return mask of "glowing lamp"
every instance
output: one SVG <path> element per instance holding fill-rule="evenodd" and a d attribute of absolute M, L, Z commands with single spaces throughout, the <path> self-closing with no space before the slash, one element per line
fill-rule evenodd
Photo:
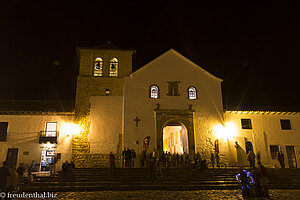
<path fill-rule="evenodd" d="M 48 141 L 45 145 L 46 148 L 49 149 L 55 146 L 53 145 L 55 144 L 52 144 L 49 142 Z"/>
<path fill-rule="evenodd" d="M 229 138 L 230 139 L 236 136 L 237 136 L 237 128 L 233 122 L 227 122 L 226 121 L 225 126 L 224 126 L 220 124 L 216 126 L 215 125 L 214 131 L 217 137 L 217 138 L 221 138 L 225 139 Z"/>
<path fill-rule="evenodd" d="M 108 89 L 105 90 L 105 95 L 108 96 L 110 95 L 110 90 Z"/>
<path fill-rule="evenodd" d="M 70 134 L 71 135 L 79 134 L 81 131 L 81 127 L 79 125 L 72 123 L 64 123 L 63 125 L 62 123 L 61 131 L 67 135 L 67 138 Z"/>

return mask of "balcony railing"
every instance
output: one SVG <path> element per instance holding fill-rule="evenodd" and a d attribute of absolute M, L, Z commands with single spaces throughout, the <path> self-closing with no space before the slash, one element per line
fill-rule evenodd
<path fill-rule="evenodd" d="M 46 143 L 48 142 L 53 143 L 57 143 L 57 139 L 58 133 L 57 131 L 40 131 L 39 143 L 41 144 L 42 143 Z"/>

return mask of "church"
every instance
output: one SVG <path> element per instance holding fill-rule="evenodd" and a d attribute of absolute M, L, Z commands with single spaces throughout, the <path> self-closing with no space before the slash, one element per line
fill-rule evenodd
<path fill-rule="evenodd" d="M 277 160 L 277 152 L 282 151 L 285 157 L 285 166 L 291 168 L 299 167 L 300 141 L 300 112 L 283 110 L 225 110 L 223 106 L 221 85 L 223 80 L 211 74 L 173 49 L 169 50 L 137 70 L 133 71 L 134 58 L 136 53 L 134 49 L 121 49 L 109 43 L 95 47 L 77 47 L 76 52 L 78 69 L 75 104 L 67 103 L 60 107 L 44 102 L 40 102 L 48 105 L 33 109 L 4 103 L 0 104 L 0 161 L 6 160 L 15 164 L 23 162 L 29 164 L 34 160 L 42 171 L 50 170 L 48 165 L 55 162 L 59 167 L 64 162 L 73 160 L 77 167 L 108 167 L 108 153 L 113 152 L 116 156 L 120 167 L 121 153 L 124 148 L 134 149 L 137 154 L 137 161 L 143 150 L 183 154 L 193 155 L 199 153 L 209 159 L 211 153 L 219 153 L 221 160 L 229 166 L 248 166 L 246 154 L 253 150 L 256 155 L 260 155 L 261 162 L 268 167 L 280 166 Z"/>

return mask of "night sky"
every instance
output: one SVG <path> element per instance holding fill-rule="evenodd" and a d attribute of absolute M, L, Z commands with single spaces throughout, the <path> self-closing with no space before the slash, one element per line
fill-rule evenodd
<path fill-rule="evenodd" d="M 58 1 L 2 0 L 1 5 L 0 38 L 1 43 L 0 64 L 0 99 L 47 100 L 74 100 L 77 69 L 75 67 L 75 46 L 92 47 L 103 44 L 110 40 L 113 45 L 123 48 L 136 49 L 137 53 L 134 69 L 138 69 L 161 54 L 172 48 L 214 75 L 223 79 L 223 101 L 225 106 L 270 106 L 274 107 L 291 106 L 300 107 L 299 83 L 300 51 L 300 19 L 298 5 L 282 1 L 277 4 L 273 3 L 231 3 L 227 1 L 223 3 L 197 3 L 190 1 L 174 1 L 170 0 L 158 1 L 98 1 Z"/>

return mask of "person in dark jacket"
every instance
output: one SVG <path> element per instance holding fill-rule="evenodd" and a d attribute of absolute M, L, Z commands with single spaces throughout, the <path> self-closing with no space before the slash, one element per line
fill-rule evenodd
<path fill-rule="evenodd" d="M 111 171 L 110 171 L 112 175 L 115 171 L 115 157 L 113 153 L 111 152 L 110 152 L 109 157 L 110 167 Z"/>
<path fill-rule="evenodd" d="M 146 160 L 146 151 L 143 150 L 141 153 L 141 167 L 143 168 L 145 166 Z"/>
<path fill-rule="evenodd" d="M 25 170 L 25 168 L 23 164 L 24 163 L 20 163 L 18 168 L 17 169 L 18 178 L 17 187 L 19 188 L 21 187 L 23 183 L 23 179 Z"/>
<path fill-rule="evenodd" d="M 69 173 L 68 171 L 69 176 L 73 177 L 74 176 L 75 164 L 72 160 L 69 165 L 69 169 L 68 167 Z"/>
<path fill-rule="evenodd" d="M 67 160 L 64 164 L 63 162 L 62 169 L 63 175 L 64 177 L 68 177 L 69 173 L 69 169 L 70 165 Z"/>
<path fill-rule="evenodd" d="M 136 153 L 134 149 L 132 149 L 131 152 L 132 152 L 132 156 L 131 167 L 134 167 L 135 164 L 134 161 L 136 157 Z"/>
<path fill-rule="evenodd" d="M 262 189 L 263 195 L 265 197 L 269 197 L 269 193 L 267 183 L 267 173 L 266 169 L 262 164 L 261 162 L 258 162 L 259 174 L 259 184 Z"/>
<path fill-rule="evenodd" d="M 251 196 L 250 195 L 249 179 L 247 175 L 247 172 L 244 170 L 240 169 L 239 172 L 239 174 L 237 176 L 237 180 L 240 182 L 242 190 L 242 197 L 246 198 Z"/>
<path fill-rule="evenodd" d="M 8 176 L 10 176 L 10 173 L 8 168 L 7 167 L 7 162 L 5 161 L 4 160 L 3 165 L 0 169 L 0 191 L 2 192 L 6 192 L 7 190 L 7 184 Z"/>
<path fill-rule="evenodd" d="M 70 167 L 74 169 L 75 169 L 75 164 L 72 160 L 70 163 Z"/>
<path fill-rule="evenodd" d="M 278 151 L 278 153 L 277 158 L 280 164 L 281 168 L 285 168 L 284 157 L 284 155 L 282 151 Z"/>

